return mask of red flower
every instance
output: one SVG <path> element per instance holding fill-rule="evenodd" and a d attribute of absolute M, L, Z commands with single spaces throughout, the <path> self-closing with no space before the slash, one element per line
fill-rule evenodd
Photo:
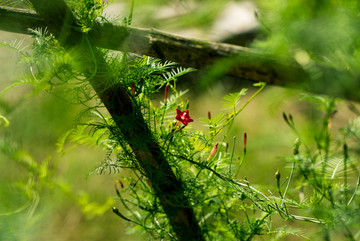
<path fill-rule="evenodd" d="M 177 113 L 176 119 L 180 122 L 181 122 L 186 126 L 187 126 L 189 122 L 193 122 L 193 119 L 189 116 L 189 112 L 188 110 L 182 111 L 178 109 L 176 109 Z"/>

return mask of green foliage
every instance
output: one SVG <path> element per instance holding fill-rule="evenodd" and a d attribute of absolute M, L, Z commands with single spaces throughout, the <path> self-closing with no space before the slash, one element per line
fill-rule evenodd
<path fill-rule="evenodd" d="M 85 33 L 87 33 L 93 26 L 98 20 L 107 20 L 104 18 L 102 18 L 102 16 L 104 8 L 106 8 L 106 4 L 104 4 L 102 0 L 86 0 L 78 1 L 71 0 L 67 1 L 68 5 L 73 9 L 73 12 L 77 20 L 77 24 L 81 27 L 81 31 Z"/>
<path fill-rule="evenodd" d="M 0 121 L 1 125 L 0 126 L 4 127 L 8 127 L 10 123 L 8 119 L 4 116 L 0 115 L 0 117 L 1 123 Z"/>
<path fill-rule="evenodd" d="M 242 96 L 246 95 L 247 90 L 246 89 L 242 89 L 240 92 L 236 93 L 231 93 L 224 97 L 223 100 L 224 107 L 228 109 L 232 109 L 236 107 L 239 103 Z M 237 110 L 233 111 L 236 112 L 236 111 Z"/>
<path fill-rule="evenodd" d="M 359 21 L 357 15 L 360 9 L 358 1 L 337 0 L 323 1 L 309 1 L 305 0 L 289 1 L 283 1 L 275 0 L 267 1 L 259 0 L 256 1 L 259 8 L 258 14 L 258 18 L 262 24 L 264 32 L 266 36 L 265 40 L 258 41 L 253 45 L 262 51 L 268 53 L 286 61 L 294 61 L 303 68 L 308 75 L 309 79 L 305 79 L 304 87 L 305 86 L 314 91 L 321 89 L 325 89 L 330 93 L 336 96 L 345 96 L 349 93 L 359 96 L 354 90 L 354 86 L 358 86 L 357 76 L 358 76 L 360 64 L 359 53 L 359 32 L 357 28 Z"/>
<path fill-rule="evenodd" d="M 141 58 L 131 58 L 126 54 L 115 54 L 107 51 L 103 53 L 106 57 L 111 71 L 112 79 L 120 82 L 109 83 L 110 85 L 119 84 L 123 85 L 131 96 L 134 107 L 140 109 L 166 157 L 179 179 L 188 184 L 186 190 L 186 195 L 190 198 L 192 207 L 199 213 L 198 217 L 206 235 L 216 238 L 225 237 L 234 237 L 241 234 L 237 228 L 233 229 L 232 234 L 227 231 L 227 226 L 232 222 L 237 227 L 237 221 L 227 215 L 242 211 L 247 215 L 247 209 L 251 208 L 256 215 L 248 219 L 248 222 L 240 223 L 242 230 L 249 229 L 245 236 L 250 237 L 256 234 L 263 234 L 268 233 L 269 229 L 263 230 L 263 225 L 267 222 L 265 218 L 258 219 L 256 207 L 245 205 L 244 201 L 238 202 L 237 194 L 243 200 L 247 198 L 254 203 L 260 194 L 248 185 L 231 180 L 233 173 L 228 168 L 233 156 L 223 146 L 223 141 L 215 154 L 211 150 L 215 143 L 213 134 L 206 135 L 197 131 L 189 131 L 189 127 L 175 125 L 175 108 L 186 109 L 187 105 L 183 98 L 184 92 L 178 92 L 176 86 L 177 78 L 193 70 L 179 67 L 175 68 L 173 63 L 156 60 L 147 57 Z M 136 224 L 155 238 L 164 238 L 171 239 L 174 235 L 157 197 L 142 170 L 138 165 L 135 157 L 129 146 L 128 141 L 120 132 L 112 119 L 106 116 L 102 106 L 95 101 L 95 105 L 90 107 L 89 96 L 94 96 L 90 91 L 88 95 L 62 95 L 73 103 L 74 97 L 78 98 L 77 103 L 87 103 L 88 107 L 79 117 L 77 121 L 77 126 L 73 131 L 66 134 L 58 141 L 58 150 L 64 153 L 73 148 L 65 149 L 66 140 L 76 144 L 87 145 L 100 145 L 107 151 L 104 160 L 93 173 L 119 173 L 119 169 L 127 169 L 132 173 L 121 177 L 119 182 L 122 183 L 124 195 L 117 189 L 118 198 L 131 215 L 118 215 Z M 83 76 L 77 72 L 70 53 L 59 47 L 53 37 L 40 30 L 33 31 L 36 38 L 33 55 L 25 55 L 26 64 L 30 64 L 31 78 L 27 83 L 31 83 L 36 89 L 42 89 L 55 94 L 68 93 L 65 90 L 78 85 L 82 88 L 87 85 Z M 229 109 L 228 118 L 221 123 L 213 122 L 214 127 L 224 128 L 234 119 L 252 98 L 239 110 L 235 109 L 239 102 L 239 98 L 246 94 L 246 89 L 237 94 L 231 94 L 224 98 Z M 157 104 L 153 102 L 155 96 L 163 86 L 168 86 L 173 93 L 163 101 Z M 86 197 L 82 197 L 77 201 L 87 211 L 104 210 L 96 206 L 93 209 Z M 141 145 L 142 140 L 137 140 L 139 144 L 132 141 L 131 145 Z M 259 205 L 263 211 L 269 210 L 264 205 Z M 232 197 L 223 201 L 222 197 Z M 219 179 L 223 184 L 219 186 Z M 265 86 L 261 85 L 260 90 Z M 36 73 L 33 68 L 37 69 Z"/>
<path fill-rule="evenodd" d="M 31 4 L 29 0 L 1 0 L 0 3 L 0 5 L 4 6 L 15 7 L 22 7 L 31 8 L 32 5 Z"/>
<path fill-rule="evenodd" d="M 299 133 L 291 116 L 284 115 L 285 120 L 298 136 L 303 144 L 297 141 L 294 147 L 294 156 L 288 160 L 292 162 L 291 173 L 284 193 L 286 193 L 293 178 L 295 181 L 295 191 L 291 196 L 298 194 L 300 207 L 306 212 L 310 213 L 315 216 L 324 227 L 324 236 L 329 237 L 331 232 L 337 232 L 342 234 L 351 240 L 355 240 L 359 233 L 355 228 L 359 221 L 356 215 L 359 211 L 358 208 L 354 202 L 359 184 L 359 171 L 353 160 L 358 155 L 356 144 L 352 150 L 349 148 L 347 143 L 351 140 L 352 136 L 349 131 L 353 128 L 352 121 L 343 129 L 343 133 L 338 137 L 333 137 L 330 131 L 332 126 L 332 120 L 336 112 L 335 109 L 336 105 L 333 99 L 316 96 L 312 97 L 308 96 L 306 98 L 318 104 L 324 115 L 316 133 L 314 133 L 314 139 L 316 148 L 312 150 Z M 304 151 L 299 151 L 300 145 L 304 145 Z"/>
<path fill-rule="evenodd" d="M 178 90 L 177 83 L 179 77 L 195 70 L 178 67 L 171 62 L 105 50 L 101 52 L 109 67 L 106 77 L 108 87 L 123 86 L 131 101 L 132 107 L 141 113 L 152 135 L 130 140 L 119 129 L 88 83 L 92 77 L 87 77 L 79 70 L 76 60 L 82 56 L 75 49 L 64 50 L 54 37 L 45 30 L 35 29 L 32 53 L 23 50 L 21 41 L 1 45 L 16 50 L 22 55 L 22 62 L 28 65 L 27 76 L 10 87 L 29 83 L 36 92 L 44 91 L 60 97 L 73 104 L 81 105 L 84 109 L 75 120 L 75 127 L 61 136 L 56 144 L 61 157 L 79 146 L 100 147 L 104 153 L 104 158 L 89 175 L 115 174 L 117 179 L 114 185 L 116 196 L 101 204 L 92 201 L 88 194 L 73 191 L 72 186 L 56 177 L 55 173 L 59 160 L 51 158 L 38 162 L 26 151 L 10 142 L 0 141 L 0 152 L 21 167 L 28 176 L 27 180 L 18 182 L 17 186 L 24 195 L 20 198 L 25 204 L 1 215 L 6 216 L 27 210 L 28 217 L 33 217 L 44 189 L 58 190 L 73 199 L 85 214 L 92 217 L 102 214 L 114 205 L 113 212 L 124 222 L 131 223 L 134 232 L 142 231 L 152 239 L 176 240 L 175 235 L 153 185 L 140 166 L 131 146 L 141 146 L 146 138 L 154 138 L 176 175 L 184 186 L 185 193 L 195 213 L 203 234 L 207 240 L 255 240 L 261 237 L 276 240 L 292 235 L 307 239 L 303 230 L 290 228 L 284 224 L 300 221 L 308 222 L 323 230 L 321 235 L 328 241 L 333 232 L 351 240 L 359 238 L 359 194 L 360 176 L 356 161 L 359 155 L 360 121 L 357 117 L 336 136 L 330 131 L 337 101 L 330 98 L 307 95 L 302 98 L 317 104 L 322 114 L 321 119 L 315 123 L 316 130 L 312 144 L 302 136 L 292 115 L 283 114 L 285 121 L 298 138 L 294 145 L 293 155 L 286 159 L 290 168 L 288 177 L 279 171 L 275 172 L 273 185 L 264 187 L 251 183 L 246 177 L 240 180 L 238 173 L 246 157 L 246 133 L 241 146 L 237 141 L 238 137 L 228 138 L 234 120 L 244 109 L 265 87 L 264 83 L 255 84 L 257 91 L 240 106 L 247 93 L 246 89 L 226 95 L 223 99 L 225 111 L 214 117 L 201 118 L 209 131 L 204 132 L 176 120 L 176 110 L 191 110 L 185 91 Z M 327 23 L 328 11 L 337 4 L 343 6 L 341 1 L 322 1 L 322 5 L 315 3 L 306 6 L 304 12 L 297 11 L 306 1 L 294 1 L 281 7 L 273 14 L 259 16 L 270 28 L 268 41 L 256 44 L 261 48 L 268 48 L 271 53 L 282 54 L 287 58 L 294 58 L 312 73 L 322 66 L 339 67 L 339 57 L 355 52 L 351 49 L 352 43 L 346 42 L 342 30 L 337 29 L 330 33 L 341 34 L 335 42 L 325 39 L 317 24 L 343 26 L 356 12 L 335 11 L 335 18 Z M 68 1 L 77 16 L 82 32 L 88 32 L 102 13 L 104 6 L 102 1 Z M 271 9 L 282 4 L 278 1 L 258 1 L 262 9 Z M 122 123 L 125 129 L 132 130 L 134 124 L 125 119 Z M 0 114 L 1 128 L 9 125 L 9 120 Z M 314 38 L 303 40 L 300 35 L 314 34 Z M 357 59 L 345 66 L 353 70 Z M 275 217 L 280 217 L 282 225 L 274 224 Z M 340 51 L 336 48 L 337 43 L 345 41 Z M 290 25 L 281 24 L 283 15 Z M 308 19 L 314 19 L 316 25 L 311 27 Z M 357 4 L 350 2 L 352 8 L 358 8 Z M 132 12 L 126 22 L 131 24 Z M 325 46 L 317 42 L 315 38 L 319 38 Z M 300 33 L 296 31 L 298 26 L 302 26 Z M 283 32 L 288 32 L 288 37 L 284 37 Z M 114 206 L 122 206 L 121 211 Z"/>
<path fill-rule="evenodd" d="M 135 0 L 135 5 L 134 14 L 137 25 L 148 27 L 155 27 L 161 29 L 171 28 L 174 29 L 180 29 L 185 28 L 210 29 L 215 20 L 228 1 L 218 0 L 204 0 L 195 2 L 187 1 L 178 1 L 172 2 L 161 0 Z M 159 10 L 159 6 L 169 10 L 170 14 L 166 12 L 164 15 L 163 8 Z M 130 5 L 130 1 L 124 3 Z M 144 14 L 145 11 L 148 14 Z"/>
<path fill-rule="evenodd" d="M 2 136 L 0 143 L 0 154 L 2 154 L 2 161 L 10 161 L 7 165 L 9 169 L 13 164 L 17 170 L 17 174 L 16 178 L 7 178 L 6 185 L 2 185 L 0 194 L 2 201 L 0 207 L 0 223 L 2 230 L 0 237 L 4 240 L 18 240 L 24 238 L 28 238 L 26 235 L 27 232 L 31 233 L 31 229 L 35 228 L 37 222 L 39 206 L 42 198 L 48 191 L 55 192 L 59 192 L 64 196 L 71 198 L 79 207 L 88 218 L 93 218 L 97 216 L 102 215 L 106 212 L 113 203 L 112 198 L 108 198 L 104 204 L 90 200 L 89 195 L 84 192 L 74 190 L 71 184 L 65 182 L 63 178 L 56 176 L 56 171 L 59 160 L 54 160 L 50 157 L 38 162 L 25 150 L 20 147 L 17 143 Z M 17 228 L 17 231 L 13 231 L 15 227 L 23 226 L 21 229 Z"/>

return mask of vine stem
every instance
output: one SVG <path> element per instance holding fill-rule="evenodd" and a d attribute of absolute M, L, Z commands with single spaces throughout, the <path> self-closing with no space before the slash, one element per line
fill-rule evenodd
<path fill-rule="evenodd" d="M 274 210 L 278 211 L 280 215 L 282 214 L 286 216 L 287 217 L 292 218 L 296 220 L 303 221 L 320 224 L 326 223 L 322 220 L 320 220 L 315 218 L 296 215 L 290 214 L 287 212 L 277 207 L 277 204 L 271 201 L 271 199 L 261 192 L 249 184 L 249 183 L 245 178 L 244 182 L 239 182 L 224 176 L 217 172 L 206 164 L 200 163 L 186 157 L 179 155 L 174 155 L 175 157 L 180 158 L 200 167 L 200 168 L 208 170 L 220 179 L 231 184 L 236 186 L 237 187 L 246 188 L 248 192 L 254 195 L 255 193 L 263 198 L 262 202 L 267 202 L 266 205 Z M 257 202 L 253 202 L 253 204 L 258 206 L 260 209 L 264 211 Z M 239 189 L 240 191 L 244 191 L 246 189 Z M 359 183 L 360 181 L 360 175 L 359 177 Z"/>

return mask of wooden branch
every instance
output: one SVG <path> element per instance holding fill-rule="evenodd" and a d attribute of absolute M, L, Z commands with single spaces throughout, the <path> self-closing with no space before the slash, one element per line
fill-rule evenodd
<path fill-rule="evenodd" d="M 171 167 L 162 151 L 144 120 L 140 110 L 127 94 L 126 90 L 120 84 L 112 85 L 108 84 L 117 82 L 109 79 L 111 76 L 109 68 L 104 58 L 102 53 L 92 46 L 88 36 L 74 30 L 76 26 L 73 15 L 63 0 L 30 0 L 36 10 L 46 23 L 49 23 L 48 28 L 59 40 L 62 45 L 67 48 L 75 48 L 79 51 L 81 56 L 77 61 L 81 70 L 89 79 L 90 83 L 105 106 L 111 115 L 117 126 L 122 133 L 122 137 L 126 140 L 133 152 L 142 171 L 151 183 L 156 196 L 159 200 L 172 228 L 178 239 L 182 241 L 194 240 L 204 240 L 201 230 L 189 201 L 185 195 L 185 186 L 175 175 Z M 93 66 L 97 66 L 95 71 Z"/>
<path fill-rule="evenodd" d="M 299 81 L 306 74 L 295 63 L 284 66 L 278 62 L 275 58 L 270 58 L 248 48 L 229 44 L 209 42 L 185 38 L 156 30 L 152 29 L 144 29 L 107 23 L 97 23 L 89 33 L 90 38 L 97 47 L 129 52 L 158 58 L 173 61 L 183 66 L 199 69 L 204 69 L 225 58 L 231 58 L 235 61 L 227 72 L 227 74 L 254 81 L 262 81 L 270 84 L 283 85 Z M 49 25 L 34 12 L 29 10 L 22 10 L 5 7 L 0 7 L 0 29 L 14 32 L 28 34 L 27 28 L 44 27 Z"/>
<path fill-rule="evenodd" d="M 24 34 L 29 34 L 28 28 L 32 29 L 41 27 L 44 28 L 46 27 L 45 21 L 38 16 L 34 11 L 23 9 L 15 8 L 0 6 L 0 29 L 5 31 Z"/>
<path fill-rule="evenodd" d="M 220 66 L 223 70 L 223 74 L 227 74 L 244 79 L 258 82 L 260 81 L 275 85 L 298 88 L 319 94 L 326 94 L 331 96 L 340 97 L 356 101 L 360 101 L 360 94 L 357 90 L 360 88 L 359 73 L 355 73 L 347 70 L 339 69 L 318 63 L 314 66 L 312 71 L 316 71 L 316 78 L 311 78 L 303 68 L 294 61 L 284 61 L 279 58 L 272 56 L 268 56 L 248 48 L 227 44 L 209 42 L 185 38 L 151 29 L 144 29 L 125 26 L 115 25 L 108 23 L 97 23 L 88 34 L 95 46 L 99 47 L 145 55 L 176 62 L 185 67 L 192 67 L 198 69 L 212 68 L 214 64 Z M 38 16 L 35 12 L 27 10 L 22 10 L 5 7 L 0 7 L 0 29 L 14 32 L 28 34 L 27 28 L 43 27 L 47 27 L 47 22 Z"/>

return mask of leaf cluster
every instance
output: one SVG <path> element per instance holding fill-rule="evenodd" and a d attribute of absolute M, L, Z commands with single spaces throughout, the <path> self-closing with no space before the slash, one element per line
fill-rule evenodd
<path fill-rule="evenodd" d="M 298 138 L 294 146 L 294 155 L 288 159 L 291 171 L 287 183 L 283 197 L 287 194 L 293 199 L 298 199 L 298 203 L 299 211 L 310 214 L 315 217 L 324 227 L 324 236 L 330 237 L 333 232 L 341 233 L 345 237 L 355 240 L 360 234 L 356 228 L 358 221 L 357 214 L 360 211 L 355 203 L 359 197 L 358 190 L 360 177 L 358 168 L 355 160 L 358 155 L 357 148 L 357 144 L 353 143 L 354 133 L 358 132 L 356 125 L 352 125 L 356 119 L 342 129 L 339 136 L 334 137 L 331 131 L 332 127 L 332 121 L 336 112 L 336 103 L 334 99 L 325 97 L 313 96 L 306 96 L 306 100 L 310 100 L 318 105 L 323 114 L 322 120 L 320 123 L 314 136 L 315 147 L 311 148 L 304 137 L 299 132 L 291 115 L 284 114 L 284 118 L 287 123 L 296 134 Z M 294 189 L 290 191 L 290 182 L 293 182 Z M 281 188 L 279 184 L 278 189 L 281 196 Z M 299 146 L 304 146 L 302 151 Z M 349 146 L 351 142 L 351 149 Z"/>
<path fill-rule="evenodd" d="M 357 15 L 360 9 L 360 4 L 356 1 L 339 0 L 321 1 L 311 1 L 305 0 L 293 1 L 289 1 L 285 4 L 280 0 L 273 0 L 269 1 L 260 0 L 256 1 L 259 10 L 257 16 L 262 25 L 264 39 L 256 41 L 253 46 L 280 59 L 297 64 L 307 73 L 308 78 L 304 79 L 304 86 L 315 92 L 321 90 L 326 91 L 333 96 L 345 96 L 349 93 L 359 96 L 354 90 L 354 86 L 358 86 L 357 79 L 360 67 L 359 51 L 360 47 L 359 42 L 359 33 L 356 26 L 360 23 Z"/>
<path fill-rule="evenodd" d="M 229 141 L 228 134 L 234 119 L 265 86 L 264 82 L 254 85 L 259 88 L 246 102 L 239 107 L 247 93 L 246 89 L 226 95 L 223 100 L 225 112 L 213 117 L 202 118 L 209 130 L 205 133 L 175 120 L 176 110 L 189 110 L 189 102 L 186 98 L 186 91 L 179 91 L 177 87 L 178 78 L 194 70 L 180 67 L 171 62 L 122 53 L 100 50 L 109 67 L 103 74 L 106 78 L 108 87 L 123 86 L 131 101 L 132 108 L 137 109 L 134 113 L 142 115 L 151 136 L 145 136 L 140 133 L 131 141 L 120 131 L 115 122 L 88 84 L 89 79 L 80 71 L 75 59 L 80 57 L 76 49 L 66 50 L 60 46 L 55 38 L 44 30 L 32 30 L 35 37 L 32 53 L 24 52 L 20 41 L 1 45 L 18 50 L 23 57 L 22 61 L 28 65 L 28 76 L 11 87 L 24 83 L 33 85 L 36 91 L 43 90 L 62 97 L 70 102 L 85 106 L 85 110 L 79 114 L 74 128 L 58 140 L 58 150 L 63 156 L 78 145 L 99 146 L 106 152 L 103 159 L 91 174 L 115 174 L 118 179 L 115 183 L 116 205 L 121 205 L 126 211 L 113 208 L 114 213 L 124 220 L 133 224 L 134 230 L 141 230 L 154 239 L 176 240 L 175 235 L 160 202 L 157 189 L 139 164 L 132 147 L 142 147 L 145 137 L 155 140 L 185 191 L 175 195 L 181 199 L 183 194 L 190 200 L 189 207 L 194 210 L 204 236 L 209 240 L 252 240 L 265 235 L 277 239 L 284 235 L 302 236 L 295 230 L 273 227 L 272 217 L 276 214 L 286 221 L 299 220 L 317 224 L 325 228 L 324 237 L 329 240 L 331 231 L 339 231 L 354 241 L 360 234 L 355 227 L 359 222 L 359 210 L 357 206 L 359 195 L 360 176 L 356 164 L 359 150 L 356 145 L 360 137 L 360 126 L 357 119 L 344 128 L 341 138 L 335 144 L 330 129 L 336 106 L 334 99 L 310 96 L 303 98 L 317 103 L 323 113 L 320 126 L 314 136 L 315 147 L 311 148 L 300 134 L 292 115 L 283 114 L 284 120 L 299 138 L 294 147 L 294 155 L 289 157 L 290 169 L 289 177 L 282 181 L 280 171 L 276 172 L 275 178 L 276 186 L 270 188 L 270 194 L 266 194 L 246 179 L 239 180 L 237 174 L 246 156 L 246 138 L 240 156 L 235 155 L 235 150 L 241 147 L 236 137 Z M 1 151 L 22 165 L 29 171 L 32 185 L 24 187 L 32 206 L 36 207 L 41 188 L 46 185 L 55 186 L 73 198 L 86 211 L 98 215 L 107 209 L 89 201 L 87 196 L 77 196 L 72 193 L 69 186 L 52 180 L 55 166 L 50 168 L 50 158 L 41 163 L 36 162 L 25 152 L 0 142 Z M 78 17 L 82 32 L 87 32 L 101 15 L 104 6 L 102 1 L 69 1 Z M 304 44 L 298 40 L 302 60 L 305 55 L 324 64 L 324 59 L 317 59 L 317 55 L 327 56 L 327 49 L 316 50 L 312 42 Z M 291 19 L 290 26 L 303 25 L 308 19 L 307 14 L 313 16 L 319 5 L 314 3 L 308 6 L 306 15 L 298 13 L 301 24 Z M 283 48 L 287 41 L 276 42 L 278 37 L 274 28 L 269 43 L 274 51 Z M 125 130 L 132 132 L 137 123 L 121 118 Z M 284 14 L 302 1 L 296 1 L 278 10 Z M 312 71 L 319 65 L 315 64 L 308 68 Z M 334 45 L 325 41 L 330 50 Z M 325 10 L 317 13 L 320 19 Z M 280 20 L 272 16 L 275 23 Z M 0 116 L 6 124 L 7 118 Z M 292 29 L 287 29 L 296 37 Z M 264 8 L 271 6 L 263 3 Z M 335 61 L 328 64 L 334 66 Z M 233 148 L 229 148 L 231 140 Z M 271 23 L 270 16 L 267 22 Z"/>

